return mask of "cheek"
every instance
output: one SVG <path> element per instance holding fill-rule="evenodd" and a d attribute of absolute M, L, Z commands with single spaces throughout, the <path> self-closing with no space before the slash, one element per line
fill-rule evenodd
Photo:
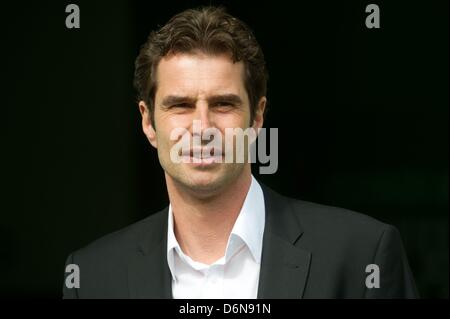
<path fill-rule="evenodd" d="M 248 127 L 248 126 L 250 119 L 249 115 L 243 112 L 235 112 L 221 116 L 218 122 L 218 126 L 224 128 L 235 128 L 239 127 L 244 128 Z"/>
<path fill-rule="evenodd" d="M 193 120 L 192 116 L 179 114 L 177 115 L 171 115 L 166 117 L 163 122 L 165 127 L 169 129 L 182 128 L 184 128 L 188 129 L 192 124 L 192 120 Z"/>
<path fill-rule="evenodd" d="M 178 128 L 183 128 L 188 129 L 192 123 L 192 119 L 190 116 L 182 115 L 176 115 L 167 113 L 163 113 L 155 112 L 155 122 L 157 130 L 157 135 L 160 135 L 160 138 L 169 139 L 172 131 Z"/>

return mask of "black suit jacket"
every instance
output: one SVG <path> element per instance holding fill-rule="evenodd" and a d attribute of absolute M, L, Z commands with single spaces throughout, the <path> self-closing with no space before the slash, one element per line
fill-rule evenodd
<path fill-rule="evenodd" d="M 399 233 L 396 228 L 364 215 L 347 210 L 289 198 L 283 196 L 262 185 L 266 210 L 266 223 L 263 239 L 263 247 L 258 294 L 258 298 L 416 298 L 418 295 Z M 80 271 L 80 288 L 68 289 L 64 284 L 63 293 L 65 298 L 172 298 L 171 285 L 171 276 L 167 261 L 167 221 L 168 207 L 161 211 L 124 229 L 108 235 L 73 253 L 67 258 L 67 264 L 78 264 Z M 380 274 L 380 288 L 366 288 L 366 278 L 369 274 L 365 272 L 367 264 L 375 264 L 379 266 Z"/>

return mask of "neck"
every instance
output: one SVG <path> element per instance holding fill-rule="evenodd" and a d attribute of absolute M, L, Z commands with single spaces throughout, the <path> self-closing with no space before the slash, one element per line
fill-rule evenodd
<path fill-rule="evenodd" d="M 242 207 L 250 187 L 251 181 L 251 171 L 248 166 L 244 171 L 237 179 L 222 189 L 217 194 L 206 197 L 202 193 L 199 197 L 194 193 L 184 191 L 181 186 L 166 174 L 166 179 L 169 197 L 173 213 L 174 227 L 174 232 L 178 242 L 183 252 L 194 260 L 206 264 L 211 264 L 217 260 L 224 256 L 229 236 Z"/>

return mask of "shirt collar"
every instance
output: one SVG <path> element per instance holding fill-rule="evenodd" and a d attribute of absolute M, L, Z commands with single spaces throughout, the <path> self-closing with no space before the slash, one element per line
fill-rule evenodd
<path fill-rule="evenodd" d="M 225 254 L 225 260 L 228 260 L 235 252 L 236 246 L 239 241 L 238 239 L 242 240 L 251 252 L 253 258 L 258 264 L 261 262 L 262 248 L 262 243 L 265 224 L 265 211 L 264 196 L 261 187 L 252 174 L 251 184 L 243 205 L 230 234 Z M 174 251 L 177 251 L 178 255 L 184 260 L 189 259 L 183 253 L 175 236 L 173 226 L 173 214 L 171 205 L 169 205 L 168 220 L 167 255 L 168 264 L 174 280 L 175 280 L 174 269 Z"/>
<path fill-rule="evenodd" d="M 253 257 L 257 263 L 260 263 L 262 251 L 262 243 L 265 221 L 265 209 L 263 192 L 260 185 L 252 175 L 252 181 L 248 192 L 240 212 L 231 232 L 228 244 L 229 245 L 233 235 L 234 235 L 242 239 L 249 249 Z"/>

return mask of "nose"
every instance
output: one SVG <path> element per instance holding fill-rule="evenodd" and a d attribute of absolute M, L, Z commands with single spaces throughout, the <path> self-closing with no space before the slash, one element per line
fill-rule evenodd
<path fill-rule="evenodd" d="M 195 117 L 194 115 L 194 120 L 201 121 L 201 126 L 200 128 L 202 132 L 206 129 L 210 128 L 213 123 L 212 122 L 212 115 L 209 109 L 207 102 L 203 101 L 198 101 L 196 106 Z"/>

